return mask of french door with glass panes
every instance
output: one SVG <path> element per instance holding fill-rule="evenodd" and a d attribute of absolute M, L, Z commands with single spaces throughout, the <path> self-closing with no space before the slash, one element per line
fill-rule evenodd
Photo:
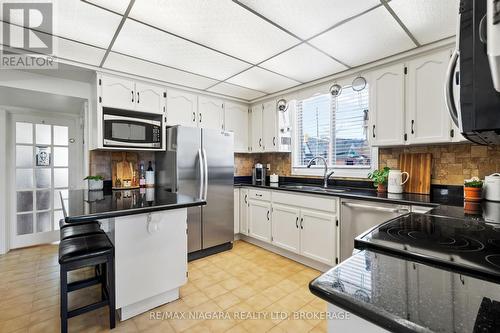
<path fill-rule="evenodd" d="M 60 194 L 61 192 L 63 198 L 67 198 L 70 182 L 77 158 L 75 134 L 75 119 L 70 117 L 43 117 L 14 114 L 12 118 L 13 142 L 13 176 L 11 180 L 11 188 L 15 189 L 12 201 L 11 238 L 10 247 L 15 248 L 53 242 L 58 240 L 59 221 L 63 216 Z"/>

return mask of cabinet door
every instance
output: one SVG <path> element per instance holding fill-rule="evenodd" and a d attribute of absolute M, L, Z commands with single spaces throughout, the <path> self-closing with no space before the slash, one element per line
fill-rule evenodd
<path fill-rule="evenodd" d="M 335 215 L 305 209 L 301 209 L 301 215 L 299 223 L 300 229 L 300 254 L 332 266 L 335 264 L 335 244 L 336 240 Z"/>
<path fill-rule="evenodd" d="M 393 66 L 384 68 L 371 73 L 372 80 L 370 87 L 369 136 L 370 141 L 373 146 L 383 146 L 400 145 L 404 144 L 405 96 L 404 83 L 405 85 L 404 64 L 398 64 Z"/>
<path fill-rule="evenodd" d="M 269 202 L 263 201 L 253 200 L 249 200 L 249 236 L 253 237 L 262 241 L 269 242 L 271 241 L 271 206 Z"/>
<path fill-rule="evenodd" d="M 226 131 L 230 131 L 234 133 L 234 152 L 249 152 L 248 114 L 248 110 L 247 106 L 235 103 L 227 102 L 225 105 L 225 112 L 224 110 L 225 117 L 224 126 Z"/>
<path fill-rule="evenodd" d="M 185 92 L 174 90 L 167 90 L 167 125 L 171 126 L 178 125 L 193 127 L 197 127 L 197 97 L 196 95 Z"/>
<path fill-rule="evenodd" d="M 408 63 L 408 70 L 407 111 L 406 132 L 408 135 L 408 143 L 412 144 L 423 143 L 430 143 L 447 142 L 451 141 L 451 122 L 446 104 L 443 90 L 449 58 L 449 50 L 441 52 L 413 60 Z"/>
<path fill-rule="evenodd" d="M 109 107 L 130 110 L 134 110 L 136 106 L 135 84 L 134 81 L 120 78 L 112 76 L 101 75 L 101 89 L 102 107 Z"/>
<path fill-rule="evenodd" d="M 262 115 L 263 111 L 262 109 L 262 105 L 257 105 L 252 107 L 251 118 L 251 123 L 252 127 L 251 132 L 252 136 L 251 140 L 252 152 L 262 152 L 263 150 L 262 128 L 263 124 L 263 120 Z"/>
<path fill-rule="evenodd" d="M 151 85 L 140 83 L 135 83 L 136 103 L 136 110 L 139 111 L 154 113 L 163 113 L 165 109 L 165 96 L 164 98 L 165 89 L 159 86 Z"/>
<path fill-rule="evenodd" d="M 187 215 L 186 208 L 147 214 L 142 214 L 118 217 L 114 223 L 114 233 L 116 280 L 116 306 L 120 308 L 171 290 L 185 284 L 187 268 Z"/>
<path fill-rule="evenodd" d="M 249 231 L 248 218 L 249 203 L 248 196 L 248 189 L 242 189 L 244 188 L 240 189 L 240 198 L 239 202 L 240 206 L 239 214 L 240 214 L 239 218 L 240 224 L 239 229 L 241 234 L 248 235 Z"/>
<path fill-rule="evenodd" d="M 262 119 L 262 132 L 263 146 L 263 150 L 270 152 L 278 150 L 277 123 L 277 112 L 276 105 L 275 101 L 271 101 L 263 104 Z"/>
<path fill-rule="evenodd" d="M 198 119 L 200 128 L 215 129 L 223 130 L 223 104 L 222 100 L 200 96 L 198 99 Z"/>
<path fill-rule="evenodd" d="M 296 253 L 299 253 L 300 232 L 299 225 L 300 212 L 299 209 L 289 206 L 277 204 L 272 204 L 272 243 L 277 246 Z"/>
<path fill-rule="evenodd" d="M 239 204 L 240 198 L 240 189 L 238 188 L 233 189 L 234 195 L 234 218 L 233 216 L 234 224 L 234 234 L 238 234 L 240 231 L 240 224 L 239 220 L 240 212 L 239 214 L 240 206 L 240 202 Z"/>

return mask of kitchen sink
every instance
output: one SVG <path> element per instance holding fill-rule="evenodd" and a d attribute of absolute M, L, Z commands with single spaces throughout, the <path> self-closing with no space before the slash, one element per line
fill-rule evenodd
<path fill-rule="evenodd" d="M 322 188 L 324 187 L 319 186 L 305 185 L 282 185 L 281 187 L 283 188 L 300 190 L 307 191 L 316 192 L 337 193 L 341 193 L 347 191 L 346 189 Z"/>

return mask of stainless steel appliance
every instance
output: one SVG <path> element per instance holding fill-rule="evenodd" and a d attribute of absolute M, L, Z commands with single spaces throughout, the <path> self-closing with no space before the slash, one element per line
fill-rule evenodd
<path fill-rule="evenodd" d="M 163 140 L 164 132 L 162 124 L 163 116 L 159 114 L 137 113 L 128 111 L 105 108 L 103 110 L 103 143 L 104 147 L 123 147 L 153 149 L 161 149 Z"/>
<path fill-rule="evenodd" d="M 406 214 L 410 212 L 410 206 L 377 202 L 373 202 L 356 200 L 341 200 L 340 237 L 340 257 L 342 262 L 352 256 L 354 248 L 354 239 L 361 234 L 376 226 L 393 218 Z"/>
<path fill-rule="evenodd" d="M 196 197 L 202 197 L 207 201 L 207 205 L 202 207 L 188 208 L 188 252 L 192 253 L 222 245 L 229 245 L 234 239 L 234 196 L 233 192 L 234 172 L 233 133 L 223 131 L 176 126 L 167 129 L 167 148 L 165 152 L 157 152 L 155 156 L 156 174 L 156 186 L 167 188 L 172 191 Z"/>
<path fill-rule="evenodd" d="M 495 6 L 488 4 L 494 7 L 498 16 L 498 0 L 461 0 L 460 4 L 456 48 L 450 60 L 445 88 L 446 102 L 452 119 L 465 137 L 473 142 L 481 144 L 500 144 L 500 94 L 494 87 L 493 78 L 498 79 L 498 67 L 494 67 L 500 53 L 498 50 L 500 42 L 498 35 L 499 23 L 492 20 L 487 21 L 487 2 L 496 2 Z M 487 23 L 495 25 L 496 29 L 486 29 Z M 458 102 L 454 94 L 459 86 L 459 95 Z M 486 31 L 493 34 L 487 36 Z"/>
<path fill-rule="evenodd" d="M 265 185 L 266 182 L 267 170 L 265 166 L 259 163 L 256 163 L 252 171 L 252 184 L 257 185 Z"/>

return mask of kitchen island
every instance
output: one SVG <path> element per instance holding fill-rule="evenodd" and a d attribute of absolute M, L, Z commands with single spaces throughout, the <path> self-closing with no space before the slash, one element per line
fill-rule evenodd
<path fill-rule="evenodd" d="M 115 260 L 115 280 L 116 304 L 121 320 L 125 320 L 163 304 L 179 299 L 179 287 L 187 282 L 187 208 L 207 204 L 204 200 L 170 192 L 161 188 L 149 188 L 131 190 L 109 191 L 70 190 L 67 198 L 62 199 L 66 224 L 98 220 L 114 246 Z"/>

